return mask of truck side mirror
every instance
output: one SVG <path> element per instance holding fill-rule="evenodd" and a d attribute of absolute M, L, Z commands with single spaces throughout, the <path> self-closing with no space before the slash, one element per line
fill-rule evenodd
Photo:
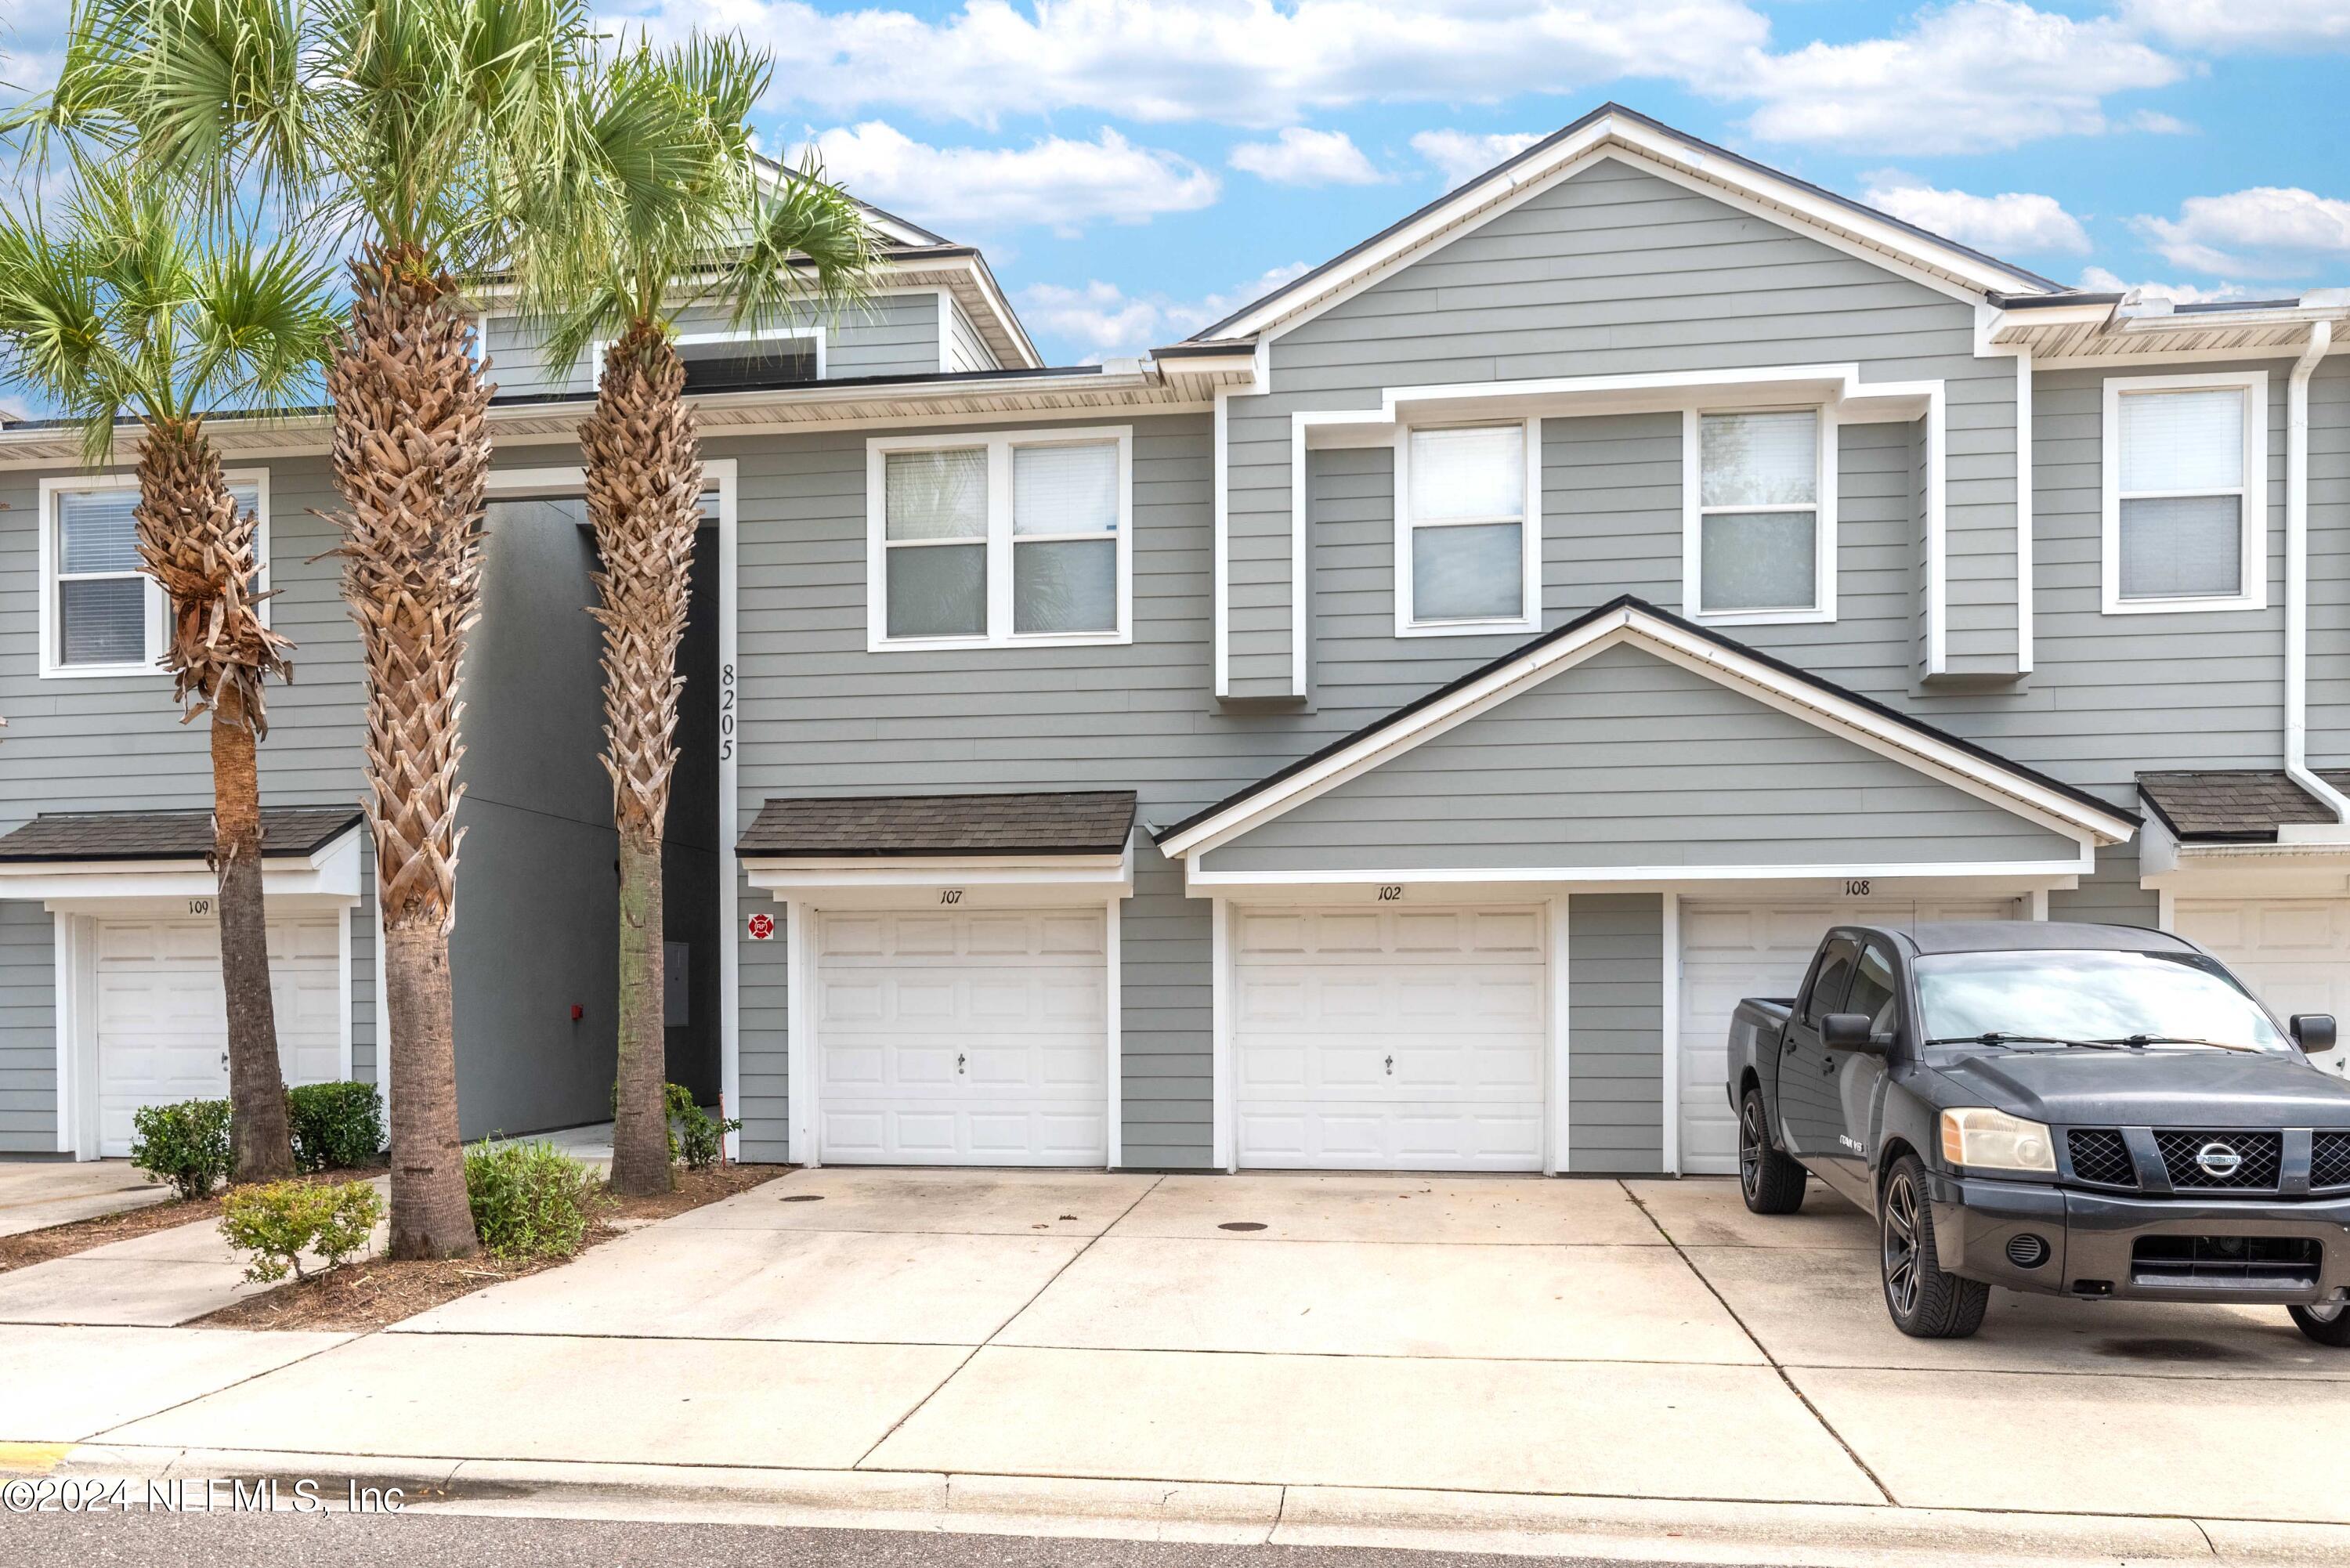
<path fill-rule="evenodd" d="M 1850 1012 L 1825 1014 L 1821 1023 L 1822 1044 L 1829 1050 L 1881 1054 L 1887 1054 L 1887 1043 L 1872 1034 L 1870 1016 Z"/>
<path fill-rule="evenodd" d="M 2315 1054 L 2331 1050 L 2335 1046 L 2337 1035 L 2336 1021 L 2333 1015 L 2321 1013 L 2293 1014 L 2289 1021 L 2289 1030 L 2305 1054 Z"/>

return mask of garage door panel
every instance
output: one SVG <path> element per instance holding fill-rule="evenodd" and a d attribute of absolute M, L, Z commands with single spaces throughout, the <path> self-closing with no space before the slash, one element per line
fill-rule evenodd
<path fill-rule="evenodd" d="M 1442 909 L 1386 910 L 1245 910 L 1236 913 L 1235 1008 L 1238 1154 L 1241 1163 L 1259 1168 L 1539 1169 L 1543 1139 L 1547 992 L 1539 910 Z"/>
<path fill-rule="evenodd" d="M 2294 1012 L 2325 1012 L 2350 1018 L 2350 900 L 2335 898 L 2181 899 L 2174 904 L 2174 929 L 2218 956 L 2272 1011 L 2287 1019 Z M 2312 1058 L 2322 1069 L 2350 1076 L 2350 1053 L 2336 1051 Z"/>
<path fill-rule="evenodd" d="M 1099 909 L 852 912 L 818 915 L 816 1051 L 819 1060 L 819 1154 L 827 1160 L 957 1164 L 1084 1165 L 1106 1162 L 1107 1034 L 1106 920 Z"/>

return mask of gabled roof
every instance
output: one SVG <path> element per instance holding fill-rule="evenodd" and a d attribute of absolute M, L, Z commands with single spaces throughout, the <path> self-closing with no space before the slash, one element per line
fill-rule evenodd
<path fill-rule="evenodd" d="M 1295 317 L 1376 274 L 1438 244 L 1508 200 L 1588 154 L 1604 151 L 1650 163 L 1761 204 L 1791 227 L 1807 227 L 1910 265 L 1979 295 L 2054 292 L 2062 287 L 2052 280 L 1679 130 L 1610 101 L 1322 265 L 1192 336 L 1189 342 L 1249 337 Z"/>
<path fill-rule="evenodd" d="M 1607 648 L 1627 641 L 1748 693 L 1878 753 L 2060 831 L 2108 842 L 2126 841 L 2139 823 L 2129 811 L 1638 598 L 1619 596 L 1153 835 L 1160 851 L 1174 859 L 1201 853 L 1520 693 Z"/>

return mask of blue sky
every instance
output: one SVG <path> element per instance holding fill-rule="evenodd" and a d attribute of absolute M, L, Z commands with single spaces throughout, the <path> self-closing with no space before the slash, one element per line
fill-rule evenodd
<path fill-rule="evenodd" d="M 1285 275 L 1329 256 L 1520 145 L 1609 99 L 2068 283 L 2157 286 L 2180 298 L 2283 295 L 2350 283 L 2350 167 L 2343 160 L 2350 0 L 2108 0 L 2101 5 L 1970 0 L 1918 7 L 1795 0 L 890 0 L 865 6 L 782 0 L 608 0 L 607 20 L 654 29 L 737 28 L 776 56 L 763 133 L 781 153 L 813 143 L 850 190 L 953 238 L 981 244 L 1048 357 L 1064 362 L 1138 352 L 1181 337 Z M 41 79 L 51 22 L 19 7 L 16 79 Z"/>

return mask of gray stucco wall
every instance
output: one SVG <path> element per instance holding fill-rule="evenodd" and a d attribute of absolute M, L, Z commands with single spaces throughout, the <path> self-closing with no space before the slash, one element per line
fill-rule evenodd
<path fill-rule="evenodd" d="M 598 628 L 587 614 L 594 555 L 579 502 L 494 504 L 488 514 L 481 616 L 467 653 L 461 828 L 470 830 L 461 848 L 452 963 L 457 1017 L 460 1116 L 465 1137 L 522 1133 L 608 1119 L 616 1035 L 618 909 L 609 781 L 597 759 L 602 742 Z M 568 1012 L 576 1002 L 586 1015 L 575 1023 Z"/>
<path fill-rule="evenodd" d="M 1282 815 L 1203 857 L 1213 872 L 1692 866 L 1844 867 L 1894 862 L 2072 860 L 2074 841 L 1639 649 L 1623 645 L 1604 651 Z"/>
<path fill-rule="evenodd" d="M 36 902 L 0 900 L 0 1153 L 54 1153 L 57 1148 L 54 918 Z"/>
<path fill-rule="evenodd" d="M 1568 899 L 1568 1168 L 1573 1172 L 1652 1172 L 1662 1168 L 1661 1085 L 1664 968 L 1661 896 L 1636 894 L 1576 895 Z"/>
<path fill-rule="evenodd" d="M 1243 697 L 1290 696 L 1289 507 L 1290 416 L 1298 410 L 1377 408 L 1381 387 L 1856 361 L 1865 381 L 1943 379 L 1948 405 L 1947 527 L 1950 544 L 1950 663 L 1953 673 L 2013 672 L 2015 658 L 2013 363 L 1973 357 L 1971 306 L 1645 171 L 1609 160 L 1544 191 L 1274 340 L 1272 393 L 1231 400 L 1229 473 L 1232 694 Z"/>

